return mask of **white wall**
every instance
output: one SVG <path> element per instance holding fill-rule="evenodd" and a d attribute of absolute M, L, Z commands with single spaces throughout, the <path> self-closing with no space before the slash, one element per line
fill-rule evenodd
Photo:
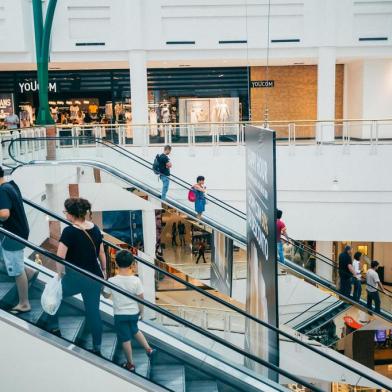
<path fill-rule="evenodd" d="M 52 51 L 51 62 L 92 62 L 107 61 L 115 66 L 115 62 L 127 65 L 128 51 L 142 48 L 148 52 L 148 59 L 152 64 L 163 59 L 178 64 L 187 60 L 232 60 L 245 64 L 247 60 L 260 63 L 265 61 L 267 41 L 267 3 L 260 0 L 217 0 L 212 4 L 207 0 L 115 0 L 63 0 L 57 4 L 53 28 Z M 391 57 L 389 41 L 360 42 L 358 38 L 392 37 L 392 3 L 379 1 L 321 0 L 274 0 L 271 5 L 270 39 L 301 39 L 298 43 L 271 43 L 271 61 L 279 62 L 299 58 L 315 63 L 319 46 L 338 47 L 338 56 L 363 57 Z M 0 38 L 1 42 L 2 62 L 14 63 L 21 62 L 32 65 L 35 58 L 33 47 L 33 23 L 31 2 L 23 0 L 0 0 Z M 195 41 L 195 45 L 167 45 L 165 41 Z M 223 40 L 247 40 L 249 44 L 218 44 Z M 76 43 L 93 43 L 102 42 L 105 46 L 76 46 Z"/>
<path fill-rule="evenodd" d="M 41 340 L 37 339 L 18 329 L 11 326 L 0 320 L 0 344 L 2 348 L 1 375 L 2 390 L 11 392 L 26 391 L 54 392 L 53 390 L 60 392 L 78 391 L 91 392 L 106 392 L 110 390 L 118 392 L 127 392 L 131 391 L 137 392 L 144 390 L 77 357 L 67 353 Z"/>

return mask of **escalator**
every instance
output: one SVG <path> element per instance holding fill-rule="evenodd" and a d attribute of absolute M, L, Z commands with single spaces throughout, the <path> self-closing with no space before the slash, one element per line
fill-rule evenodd
<path fill-rule="evenodd" d="M 43 166 L 49 166 L 64 165 L 93 167 L 109 174 L 121 180 L 132 188 L 143 192 L 153 198 L 160 199 L 161 184 L 152 169 L 152 164 L 144 159 L 124 148 L 101 139 L 86 137 L 77 138 L 67 137 L 59 138 L 22 138 L 9 142 L 5 142 L 11 159 L 21 165 L 31 164 Z M 186 199 L 190 184 L 172 174 L 168 196 L 164 203 L 177 210 L 206 227 L 222 233 L 233 240 L 239 245 L 246 249 L 246 214 L 212 195 L 206 195 L 208 205 L 202 218 L 198 218 L 191 202 Z M 305 268 L 304 263 L 286 258 L 285 263 L 280 263 L 280 268 L 326 290 L 340 300 L 338 309 L 344 309 L 342 301 L 366 311 L 366 304 L 363 299 L 358 303 L 349 298 L 343 297 L 337 288 L 337 284 L 333 279 L 329 279 Z M 382 305 L 381 312 L 377 315 L 389 322 L 392 322 L 392 295 L 379 291 Z M 335 276 L 337 268 L 333 261 L 311 249 L 307 249 L 316 261 L 332 272 L 327 275 Z M 324 320 L 330 316 L 330 320 L 335 316 L 335 310 L 326 308 L 324 313 L 320 312 L 319 316 Z M 291 239 L 286 239 L 287 243 L 291 246 L 302 251 L 303 245 Z M 52 155 L 53 160 L 46 160 L 48 152 Z M 115 167 L 105 162 L 116 162 Z"/>
<path fill-rule="evenodd" d="M 311 379 L 317 379 L 313 374 L 320 365 L 330 370 L 319 376 L 322 381 L 332 381 L 339 382 L 343 373 L 347 384 L 372 387 L 376 384 L 384 388 L 390 387 L 391 383 L 368 369 L 360 366 L 335 352 L 291 336 L 288 332 L 279 330 L 249 315 L 243 310 L 237 307 L 228 299 L 217 296 L 137 256 L 142 275 L 146 269 L 184 286 L 183 298 L 187 292 L 193 298 L 205 303 L 210 300 L 217 307 L 232 311 L 233 317 L 229 330 L 218 327 L 219 321 L 216 317 L 205 324 L 196 312 L 187 317 L 177 313 L 166 306 L 146 302 L 145 306 L 149 309 L 144 320 L 145 331 L 158 350 L 158 355 L 151 365 L 137 343 L 135 346 L 135 361 L 140 364 L 137 368 L 138 374 L 173 390 L 189 391 L 198 390 L 203 391 L 200 385 L 205 385 L 207 391 L 227 391 L 248 389 L 250 385 L 244 385 L 235 378 L 229 377 L 218 369 L 226 368 L 220 362 L 216 369 L 209 366 L 219 360 L 228 366 L 235 364 L 235 369 L 227 368 L 230 374 L 238 374 L 239 378 L 252 375 L 244 365 L 246 359 L 248 365 L 250 360 L 268 367 L 266 362 L 255 356 L 245 343 L 247 328 L 258 328 L 261 335 L 267 331 L 276 331 L 279 337 L 281 361 L 279 382 L 285 386 L 292 383 L 286 377 L 298 384 L 305 385 Z M 39 246 L 23 241 L 27 245 L 29 256 L 26 261 L 31 266 L 40 270 L 39 278 L 30 289 L 33 309 L 30 313 L 20 316 L 27 321 L 44 329 L 43 314 L 39 299 L 45 283 L 53 274 L 53 259 L 55 263 L 67 264 Z M 64 339 L 86 349 L 91 349 L 91 341 L 85 325 L 80 298 L 72 297 L 66 301 L 60 312 L 60 328 Z M 105 310 L 111 307 L 107 300 L 101 300 L 101 306 L 104 323 L 104 336 L 101 354 L 111 363 L 120 364 L 124 361 L 113 330 L 113 321 Z M 63 225 L 70 224 L 65 219 L 30 201 L 25 200 L 25 207 L 30 226 L 39 225 L 39 220 L 58 220 Z M 1 308 L 11 304 L 15 293 L 12 282 L 3 274 L 0 280 Z M 169 345 L 170 339 L 162 333 L 169 333 L 175 341 L 188 344 L 181 353 Z M 206 359 L 200 360 L 200 354 L 197 360 L 189 354 L 196 348 L 212 357 L 207 364 Z M 262 381 L 258 372 L 250 382 L 253 386 Z M 33 263 L 38 253 L 41 257 L 44 266 L 39 266 Z M 118 251 L 119 247 L 105 240 L 105 246 Z M 311 390 L 319 390 L 313 384 Z M 162 341 L 156 338 L 162 334 Z M 270 369 L 278 370 L 272 364 Z M 274 349 L 272 344 L 269 349 Z M 177 380 L 173 385 L 172 380 Z"/>
<path fill-rule="evenodd" d="M 0 233 L 26 246 L 25 253 L 34 257 L 38 254 L 41 259 L 51 263 L 52 267 L 60 264 L 66 266 L 67 272 L 80 279 L 87 285 L 99 284 L 143 304 L 146 309 L 144 317 L 139 326 L 156 352 L 150 359 L 136 341 L 132 340 L 133 350 L 133 359 L 136 365 L 135 373 L 124 370 L 121 366 L 125 359 L 115 333 L 111 301 L 102 299 L 100 305 L 100 313 L 103 327 L 101 353 L 95 360 L 100 361 L 104 359 L 102 367 L 107 371 L 126 378 L 131 383 L 137 382 L 139 386 L 144 384 L 147 390 L 161 391 L 166 390 L 178 392 L 207 391 L 221 391 L 225 392 L 244 391 L 283 391 L 288 384 L 300 385 L 316 391 L 321 390 L 306 381 L 247 352 L 199 327 L 195 324 L 179 317 L 154 304 L 135 296 L 124 290 L 68 263 L 47 251 L 0 228 Z M 79 348 L 77 356 L 91 360 L 92 350 L 91 332 L 85 320 L 83 303 L 79 295 L 64 299 L 58 314 L 61 334 L 54 335 L 47 331 L 47 317 L 42 308 L 40 299 L 45 286 L 54 276 L 53 269 L 36 264 L 27 258 L 26 265 L 38 271 L 38 276 L 30 284 L 29 293 L 32 311 L 15 316 L 8 311 L 15 302 L 16 292 L 14 284 L 4 272 L 0 273 L 0 320 L 8 319 L 14 325 L 19 325 L 17 318 L 27 324 L 26 330 L 37 339 L 44 339 L 57 346 L 64 341 L 63 348 L 72 354 L 75 346 Z M 251 367 L 261 369 L 255 372 Z M 245 359 L 249 367 L 244 367 Z M 281 385 L 274 380 L 280 380 Z"/>

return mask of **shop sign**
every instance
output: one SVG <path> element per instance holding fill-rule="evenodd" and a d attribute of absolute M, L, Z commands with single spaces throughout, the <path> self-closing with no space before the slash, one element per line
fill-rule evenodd
<path fill-rule="evenodd" d="M 277 264 L 276 255 L 277 251 L 276 234 L 276 187 L 275 164 L 275 132 L 257 127 L 249 126 L 245 129 L 246 139 L 247 191 L 247 255 L 248 260 L 247 289 L 247 298 L 246 302 L 247 310 L 250 314 L 278 328 Z M 279 336 L 273 331 L 265 328 L 256 323 L 248 322 L 246 326 L 246 347 L 253 354 L 276 365 L 280 364 L 278 354 Z"/>
<path fill-rule="evenodd" d="M 251 81 L 251 88 L 273 88 L 274 86 L 274 80 L 260 80 L 256 81 Z"/>
<path fill-rule="evenodd" d="M 35 81 L 25 82 L 19 82 L 19 85 L 20 93 L 30 92 L 34 92 L 38 90 L 39 89 L 39 85 L 36 79 Z M 48 88 L 49 92 L 57 92 L 57 83 L 55 82 L 49 82 L 48 84 Z"/>
<path fill-rule="evenodd" d="M 11 93 L 8 93 L 4 94 L 0 94 L 0 118 L 4 118 L 14 113 L 14 107 L 13 94 Z"/>

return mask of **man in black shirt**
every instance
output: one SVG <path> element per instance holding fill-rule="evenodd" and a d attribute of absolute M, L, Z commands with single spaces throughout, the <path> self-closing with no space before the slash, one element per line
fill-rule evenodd
<path fill-rule="evenodd" d="M 346 246 L 343 251 L 339 256 L 339 267 L 340 287 L 340 291 L 345 297 L 350 297 L 351 293 L 352 279 L 354 275 L 355 277 L 355 272 L 352 263 L 352 249 L 350 246 Z"/>
<path fill-rule="evenodd" d="M 9 276 L 15 278 L 19 299 L 19 303 L 10 311 L 17 314 L 30 311 L 31 308 L 28 297 L 28 278 L 34 277 L 34 270 L 25 267 L 24 262 L 24 245 L 17 241 L 13 240 L 5 235 L 0 233 L 0 258 L 4 264 Z M 23 204 L 22 196 L 19 188 L 14 181 L 6 182 L 3 169 L 0 166 L 0 221 L 3 228 L 8 231 L 24 239 L 28 239 L 29 233 L 29 227 Z"/>
<path fill-rule="evenodd" d="M 165 201 L 169 187 L 170 180 L 169 179 L 170 173 L 170 169 L 172 166 L 169 157 L 171 150 L 172 149 L 170 145 L 166 145 L 163 152 L 159 157 L 159 168 L 160 178 L 162 182 L 162 192 L 161 199 Z"/>

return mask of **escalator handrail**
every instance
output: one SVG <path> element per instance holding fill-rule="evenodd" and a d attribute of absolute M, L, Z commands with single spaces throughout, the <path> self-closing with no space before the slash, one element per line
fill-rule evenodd
<path fill-rule="evenodd" d="M 322 392 L 322 390 L 291 374 L 285 370 L 278 367 L 261 358 L 247 352 L 219 337 L 190 322 L 190 321 L 183 319 L 161 307 L 137 296 L 132 294 L 128 291 L 90 272 L 78 267 L 50 252 L 0 227 L 0 233 L 16 241 L 64 266 L 77 272 L 77 273 L 95 281 L 106 287 L 151 309 L 156 312 L 161 314 L 190 329 L 230 349 L 247 358 L 280 374 L 313 390 L 317 390 L 318 392 Z M 368 381 L 376 382 L 370 378 L 365 377 Z M 361 373 L 353 371 L 358 375 L 364 377 Z M 378 382 L 376 384 L 384 387 L 382 383 Z"/>
<path fill-rule="evenodd" d="M 282 240 L 289 244 L 291 244 L 298 249 L 303 247 L 308 252 L 314 255 L 316 260 L 320 261 L 329 266 L 334 270 L 339 272 L 339 274 L 344 274 L 351 278 L 355 277 L 352 274 L 344 271 L 340 271 L 338 266 L 329 258 L 317 252 L 307 245 L 303 245 L 298 241 L 286 236 L 287 240 L 282 236 Z M 384 292 L 377 287 L 373 286 L 370 284 L 366 283 L 366 285 L 372 288 L 377 291 L 383 295 L 392 299 L 392 292 L 384 287 Z"/>
<path fill-rule="evenodd" d="M 135 154 L 130 153 L 129 151 L 124 148 L 119 148 L 116 144 L 108 142 L 99 138 L 86 136 L 73 137 L 71 136 L 58 137 L 52 136 L 54 137 L 43 137 L 21 138 L 15 139 L 11 141 L 4 141 L 4 143 L 10 142 L 10 147 L 14 142 L 35 141 L 53 141 L 60 140 L 58 141 L 67 140 L 86 140 L 91 141 L 97 144 L 100 144 L 132 160 L 138 164 L 143 166 L 147 169 L 153 173 L 152 164 L 149 162 L 143 159 L 146 162 L 138 162 L 136 158 L 134 158 Z M 228 204 L 214 197 L 212 199 L 207 193 L 206 199 L 219 207 L 224 209 L 242 219 L 244 219 L 244 213 L 234 208 Z M 189 184 L 183 180 L 176 176 L 170 175 L 171 181 L 188 191 L 193 185 Z M 215 201 L 219 201 L 222 205 L 219 204 Z M 186 186 L 182 184 L 185 182 Z"/>
<path fill-rule="evenodd" d="M 137 180 L 128 174 L 121 171 L 103 162 L 89 159 L 72 159 L 55 161 L 55 160 L 25 162 L 21 161 L 13 155 L 13 151 L 11 151 L 12 141 L 9 146 L 9 153 L 13 160 L 23 166 L 29 164 L 51 164 L 55 165 L 60 164 L 83 164 L 87 166 L 95 167 L 107 172 L 112 175 L 117 177 L 148 194 L 159 199 L 160 197 L 160 193 Z M 219 231 L 235 241 L 245 244 L 245 239 L 241 234 L 235 233 L 230 229 L 221 225 L 220 223 L 205 215 L 199 217 L 195 211 L 171 198 L 166 198 L 165 204 L 184 212 L 191 217 L 204 223 Z"/>
<path fill-rule="evenodd" d="M 266 328 L 273 331 L 278 334 L 322 356 L 327 359 L 344 367 L 364 377 L 364 375 L 345 363 L 317 349 L 316 347 L 312 346 L 282 330 L 263 321 L 249 314 L 245 311 L 230 303 L 203 290 L 198 287 L 155 265 L 146 261 L 138 256 L 134 256 L 137 261 L 152 268 L 157 271 L 162 273 L 189 288 L 228 308 L 240 314 L 256 323 L 261 325 Z M 65 224 L 70 225 L 71 223 L 64 218 L 53 212 L 48 210 L 41 206 L 27 199 L 23 199 L 26 203 L 44 213 L 57 219 Z M 104 240 L 104 243 L 118 250 L 122 250 L 122 248 L 108 241 Z M 374 380 L 368 379 L 371 381 L 376 382 Z"/>
<path fill-rule="evenodd" d="M 319 301 L 311 305 L 311 306 L 307 308 L 303 311 L 292 318 L 284 323 L 284 325 L 287 325 L 312 309 L 318 305 L 322 303 L 332 297 L 332 295 L 328 295 L 330 296 L 326 297 Z"/>
<path fill-rule="evenodd" d="M 134 157 L 135 159 L 139 159 L 142 161 L 151 168 L 152 164 L 150 162 L 143 158 L 133 153 L 122 146 L 118 145 L 113 142 L 109 140 L 105 140 L 98 138 L 96 139 L 98 139 L 105 144 L 109 144 L 113 146 L 115 148 L 123 151 Z M 226 202 L 210 194 L 206 195 L 207 200 L 208 200 L 212 199 L 221 204 L 233 210 L 238 214 L 241 214 L 244 219 L 246 219 L 246 213 L 233 206 L 232 206 Z M 185 184 L 188 189 L 193 186 L 193 185 L 189 183 L 181 178 L 171 173 L 170 178 L 175 178 L 176 180 Z"/>

